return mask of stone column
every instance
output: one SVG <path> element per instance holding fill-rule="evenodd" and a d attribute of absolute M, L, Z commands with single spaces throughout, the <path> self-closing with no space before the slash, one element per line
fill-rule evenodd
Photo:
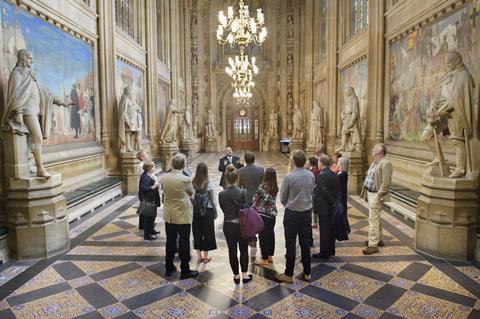
<path fill-rule="evenodd" d="M 100 106 L 99 110 L 101 115 L 101 142 L 105 149 L 105 161 L 108 175 L 116 175 L 119 173 L 117 167 L 117 137 L 116 118 L 117 114 L 115 84 L 115 32 L 114 1 L 101 0 L 103 1 L 97 1 L 98 6 L 99 18 L 98 28 L 99 30 L 99 49 L 98 58 L 99 78 Z"/>
<path fill-rule="evenodd" d="M 339 31 L 337 18 L 339 1 L 333 0 L 328 0 L 328 7 L 327 14 L 328 18 L 327 25 L 327 44 L 328 42 L 326 59 L 327 63 L 327 77 L 326 86 L 327 90 L 326 107 L 325 106 L 326 114 L 326 131 L 325 142 L 328 152 L 334 149 L 337 130 L 338 116 L 339 112 L 337 109 L 338 102 L 337 95 L 337 69 L 338 57 L 337 53 L 338 39 L 338 31 Z"/>
<path fill-rule="evenodd" d="M 156 1 L 146 1 L 146 8 L 145 13 L 146 23 L 146 42 L 147 54 L 146 58 L 147 62 L 146 78 L 147 90 L 147 106 L 145 109 L 145 117 L 148 119 L 146 127 L 146 133 L 150 140 L 151 155 L 158 154 L 158 146 L 156 142 L 158 139 L 158 133 L 160 129 L 159 125 L 158 110 L 157 106 L 159 102 L 157 99 L 158 95 L 157 64 L 158 55 L 157 48 L 157 12 Z"/>
<path fill-rule="evenodd" d="M 16 134 L 9 130 L 3 132 L 4 142 L 4 166 L 6 185 L 5 210 L 5 218 L 4 222 L 8 229 L 8 244 L 11 255 L 14 259 L 21 260 L 47 258 L 66 251 L 69 247 L 69 228 L 66 203 L 63 193 L 62 180 L 61 175 L 53 173 L 50 178 L 36 177 L 30 175 L 28 163 L 28 156 L 27 137 Z"/>
<path fill-rule="evenodd" d="M 385 54 L 385 38 L 384 40 L 385 28 L 384 24 L 385 16 L 385 1 L 368 1 L 368 8 L 369 17 L 368 36 L 368 91 L 367 114 L 374 114 L 377 116 L 367 116 L 367 135 L 365 149 L 370 149 L 371 146 L 384 140 L 384 82 L 385 66 L 384 62 Z"/>
<path fill-rule="evenodd" d="M 461 260 L 467 260 L 473 257 L 477 240 L 476 232 L 479 207 L 478 200 L 478 182 L 473 179 L 465 178 L 455 179 L 435 177 L 440 172 L 435 172 L 439 167 L 432 167 L 427 170 L 423 176 L 420 191 L 421 195 L 417 201 L 417 211 L 415 233 L 415 248 L 419 251 L 438 258 Z"/>

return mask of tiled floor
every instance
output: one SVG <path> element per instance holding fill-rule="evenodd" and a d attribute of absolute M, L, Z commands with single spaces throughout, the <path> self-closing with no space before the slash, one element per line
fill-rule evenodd
<path fill-rule="evenodd" d="M 283 209 L 280 204 L 276 228 L 276 249 L 273 265 L 266 268 L 250 265 L 255 278 L 250 284 L 235 286 L 229 266 L 226 245 L 221 228 L 222 213 L 216 222 L 218 249 L 210 254 L 214 259 L 208 264 L 197 265 L 193 254 L 191 266 L 201 272 L 197 279 L 179 280 L 179 273 L 169 278 L 164 277 L 164 251 L 165 241 L 163 220 L 159 217 L 157 227 L 162 232 L 158 241 L 146 242 L 137 228 L 136 201 L 135 196 L 127 196 L 109 205 L 86 220 L 71 226 L 72 248 L 65 254 L 52 259 L 26 263 L 10 263 L 0 268 L 0 318 L 222 318 L 480 318 L 480 269 L 467 263 L 452 264 L 417 254 L 413 248 L 413 230 L 392 215 L 384 214 L 384 230 L 386 245 L 377 256 L 363 256 L 361 250 L 368 231 L 365 203 L 356 196 L 350 197 L 349 218 L 352 229 L 350 241 L 337 243 L 337 255 L 327 262 L 320 263 L 314 260 L 311 282 L 307 283 L 297 278 L 293 284 L 277 283 L 274 278 L 275 272 L 284 270 Z M 257 154 L 259 165 L 275 167 L 279 173 L 280 182 L 286 172 L 287 158 L 280 154 Z M 219 153 L 199 156 L 191 165 L 193 169 L 200 160 L 209 164 L 212 179 L 218 181 L 219 177 L 216 167 Z M 296 270 L 299 275 L 302 270 L 300 265 Z M 318 232 L 315 236 L 318 245 Z"/>

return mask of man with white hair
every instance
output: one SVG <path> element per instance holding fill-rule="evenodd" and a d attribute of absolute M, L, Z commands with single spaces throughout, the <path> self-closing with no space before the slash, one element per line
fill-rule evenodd
<path fill-rule="evenodd" d="M 390 201 L 389 187 L 390 187 L 393 169 L 390 161 L 386 158 L 387 150 L 385 144 L 379 143 L 374 146 L 372 152 L 373 162 L 368 170 L 361 196 L 367 199 L 369 210 L 369 216 L 368 220 L 369 224 L 367 247 L 363 250 L 363 254 L 369 255 L 380 252 L 379 251 L 378 247 L 384 245 L 383 240 L 383 236 L 381 220 L 381 206 L 383 202 Z"/>
<path fill-rule="evenodd" d="M 198 277 L 198 272 L 190 270 L 189 264 L 190 258 L 190 236 L 193 210 L 190 198 L 194 193 L 191 177 L 183 175 L 183 171 L 185 167 L 186 160 L 185 155 L 179 153 L 172 158 L 172 170 L 164 175 L 162 179 L 164 200 L 164 215 L 166 235 L 166 240 L 165 275 L 170 276 L 177 270 L 173 263 L 176 246 L 178 236 L 178 251 L 181 262 L 181 279 Z"/>

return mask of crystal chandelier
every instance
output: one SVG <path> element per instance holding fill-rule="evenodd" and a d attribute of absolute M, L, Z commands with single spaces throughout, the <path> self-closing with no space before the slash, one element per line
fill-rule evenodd
<path fill-rule="evenodd" d="M 255 85 L 253 80 L 253 76 L 258 74 L 259 70 L 255 63 L 256 59 L 252 57 L 250 62 L 248 56 L 242 54 L 239 56 L 235 56 L 235 58 L 230 57 L 228 61 L 229 65 L 225 69 L 226 73 L 232 78 L 232 86 L 235 90 L 233 96 L 236 98 L 250 98 L 252 95 L 251 90 Z"/>
<path fill-rule="evenodd" d="M 251 17 L 250 16 L 248 5 L 244 5 L 243 0 L 240 0 L 239 5 L 239 16 L 234 16 L 233 6 L 228 7 L 227 12 L 227 16 L 225 16 L 223 11 L 219 11 L 219 23 L 217 31 L 217 39 L 220 44 L 229 43 L 231 47 L 238 45 L 240 49 L 241 54 L 245 47 L 252 43 L 259 45 L 263 43 L 267 35 L 267 31 L 264 25 L 264 16 L 261 8 L 257 9 L 257 18 Z M 224 31 L 229 32 L 224 39 Z"/>

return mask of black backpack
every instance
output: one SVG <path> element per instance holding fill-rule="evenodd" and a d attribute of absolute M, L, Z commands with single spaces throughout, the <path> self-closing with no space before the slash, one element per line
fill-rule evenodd
<path fill-rule="evenodd" d="M 211 201 L 210 195 L 212 194 L 209 191 L 205 192 L 201 192 L 197 191 L 194 196 L 193 203 L 193 214 L 197 216 L 206 217 L 211 217 L 216 218 L 216 209 L 213 203 L 209 202 Z"/>

